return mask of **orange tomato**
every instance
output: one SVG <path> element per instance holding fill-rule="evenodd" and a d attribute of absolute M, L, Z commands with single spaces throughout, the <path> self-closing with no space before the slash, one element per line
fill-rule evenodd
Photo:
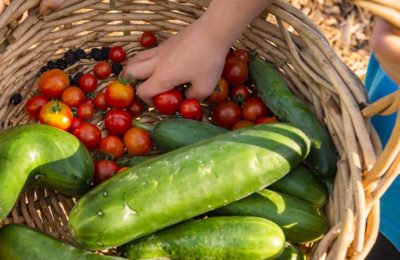
<path fill-rule="evenodd" d="M 73 114 L 71 110 L 68 106 L 61 102 L 57 101 L 50 101 L 43 106 L 40 112 L 39 119 L 41 123 L 62 129 L 63 130 L 68 130 L 68 129 L 71 125 L 72 120 L 73 118 Z"/>
<path fill-rule="evenodd" d="M 232 129 L 238 129 L 254 125 L 254 123 L 250 121 L 246 120 L 241 120 L 236 123 L 234 125 Z"/>
<path fill-rule="evenodd" d="M 149 153 L 151 151 L 152 147 L 152 143 L 150 135 L 147 131 L 141 128 L 135 127 L 136 128 L 132 128 L 126 132 L 123 139 L 128 152 L 130 155 L 139 156 L 145 155 Z"/>
<path fill-rule="evenodd" d="M 129 167 L 123 167 L 119 169 L 117 173 L 119 174 L 120 173 L 125 171 L 129 169 Z"/>
<path fill-rule="evenodd" d="M 273 117 L 264 117 L 259 119 L 258 119 L 256 123 L 257 124 L 272 123 L 276 123 L 279 121 L 277 120 Z"/>
<path fill-rule="evenodd" d="M 63 71 L 58 69 L 54 69 L 46 72 L 41 75 L 38 82 L 39 90 L 43 95 L 49 98 L 60 98 L 64 90 L 70 86 L 70 81 L 68 75 Z"/>
<path fill-rule="evenodd" d="M 227 99 L 229 92 L 229 85 L 227 81 L 223 78 L 220 78 L 220 79 L 217 85 L 214 90 L 211 94 L 206 100 L 207 103 L 215 104 L 220 103 Z"/>
<path fill-rule="evenodd" d="M 61 101 L 67 105 L 71 107 L 77 107 L 82 104 L 83 104 L 85 100 L 85 96 L 83 92 L 80 88 L 73 86 L 72 87 L 68 87 L 62 94 Z"/>
<path fill-rule="evenodd" d="M 107 86 L 105 93 L 105 97 L 106 103 L 112 107 L 119 108 L 125 108 L 129 107 L 132 103 L 135 95 L 134 88 L 129 84 L 125 84 L 117 80 L 112 82 Z"/>

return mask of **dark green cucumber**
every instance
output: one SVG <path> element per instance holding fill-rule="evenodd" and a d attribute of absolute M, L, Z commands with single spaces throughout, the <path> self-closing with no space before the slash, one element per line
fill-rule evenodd
<path fill-rule="evenodd" d="M 279 124 L 269 125 L 265 124 L 247 128 L 228 133 L 187 146 L 142 163 L 130 168 L 123 175 L 117 175 L 98 186 L 82 197 L 71 211 L 69 224 L 71 233 L 77 242 L 88 249 L 102 249 L 121 245 L 143 236 L 243 198 L 267 186 L 281 178 L 298 165 L 306 156 L 309 150 L 309 140 L 302 131 L 288 124 Z"/>
<path fill-rule="evenodd" d="M 160 155 L 151 155 L 149 156 L 142 156 L 126 157 L 119 159 L 116 163 L 121 167 L 131 167 L 148 160 L 153 159 L 159 156 Z"/>
<path fill-rule="evenodd" d="M 122 259 L 124 258 L 109 256 L 104 256 L 70 246 L 55 239 L 41 232 L 25 226 L 12 224 L 13 225 L 6 225 L 0 229 L 0 259 L 7 260 L 53 260 L 57 259 L 68 260 L 113 260 Z"/>
<path fill-rule="evenodd" d="M 279 260 L 304 260 L 306 259 L 304 255 L 300 249 L 295 246 L 291 245 L 290 243 L 286 243 L 284 251 L 279 256 L 274 259 Z"/>
<path fill-rule="evenodd" d="M 285 245 L 285 238 L 281 228 L 274 223 L 263 218 L 251 217 L 212 217 L 214 218 L 191 220 L 184 222 L 137 240 L 129 244 L 123 249 L 125 258 L 137 260 L 140 259 L 158 259 L 162 258 L 179 260 L 182 259 L 221 259 L 233 260 L 234 259 L 243 260 L 247 259 L 256 260 L 272 259 L 281 254 Z"/>
<path fill-rule="evenodd" d="M 311 149 L 310 154 L 306 160 L 307 165 L 312 169 L 314 174 L 319 178 L 323 180 L 332 178 L 336 172 L 336 167 L 337 157 L 329 134 L 326 129 L 318 119 L 306 105 L 297 97 L 291 93 L 283 79 L 273 65 L 259 59 L 251 60 L 249 67 L 251 78 L 254 80 L 259 94 L 262 99 L 268 106 L 273 113 L 282 121 L 290 123 L 304 131 L 311 141 Z"/>
<path fill-rule="evenodd" d="M 152 138 L 155 143 L 166 151 L 169 151 L 189 145 L 199 141 L 213 137 L 222 133 L 228 132 L 227 130 L 208 123 L 185 119 L 168 119 L 160 122 L 152 131 Z M 285 193 L 302 199 L 311 203 L 316 207 L 321 207 L 325 205 L 327 198 L 327 193 L 325 189 L 311 174 L 305 167 L 300 166 L 294 170 L 283 178 L 274 183 L 270 188 L 273 190 L 280 191 Z M 130 160 L 123 159 L 126 164 L 132 163 L 129 165 L 121 165 L 124 166 L 132 166 L 136 164 L 147 157 L 135 157 Z"/>
<path fill-rule="evenodd" d="M 327 192 L 324 186 L 318 182 L 304 166 L 300 166 L 293 170 L 287 175 L 278 181 L 269 186 L 268 189 L 269 189 L 291 195 L 310 203 L 315 207 L 319 208 L 324 206 L 327 201 Z"/>
<path fill-rule="evenodd" d="M 321 238 L 328 230 L 329 227 L 326 218 L 320 214 L 319 210 L 315 208 L 310 204 L 289 195 L 268 190 L 262 190 L 252 195 L 211 212 L 212 215 L 227 216 L 253 216 L 262 217 L 272 221 L 279 225 L 281 227 L 285 234 L 287 241 L 297 243 L 303 243 L 315 241 Z"/>
<path fill-rule="evenodd" d="M 93 176 L 93 163 L 90 155 L 86 148 L 72 135 L 64 131 L 45 125 L 35 124 L 10 128 L 0 133 L 0 221 L 5 218 L 13 207 L 24 187 L 29 183 L 54 189 L 69 195 L 81 194 L 89 190 L 91 181 Z"/>

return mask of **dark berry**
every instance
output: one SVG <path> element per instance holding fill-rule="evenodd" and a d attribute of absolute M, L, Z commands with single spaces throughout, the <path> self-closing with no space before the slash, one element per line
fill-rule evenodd
<path fill-rule="evenodd" d="M 71 82 L 71 86 L 78 86 L 79 82 L 79 80 L 82 76 L 83 74 L 82 72 L 78 72 L 72 79 Z"/>
<path fill-rule="evenodd" d="M 40 75 L 49 70 L 50 69 L 46 66 L 43 66 L 40 70 L 39 75 Z"/>
<path fill-rule="evenodd" d="M 77 86 L 78 82 L 70 75 L 69 74 L 70 85 L 73 86 Z"/>
<path fill-rule="evenodd" d="M 92 59 L 96 60 L 97 61 L 101 61 L 102 59 L 102 54 L 101 50 L 97 48 L 93 48 L 91 51 L 90 55 Z"/>
<path fill-rule="evenodd" d="M 112 63 L 112 71 L 115 75 L 119 75 L 123 69 L 123 68 L 122 64 L 118 63 Z"/>
<path fill-rule="evenodd" d="M 77 49 L 76 51 L 75 49 L 75 57 L 77 60 L 86 59 L 87 56 L 85 51 L 81 49 Z"/>
<path fill-rule="evenodd" d="M 71 50 L 67 51 L 64 55 L 64 58 L 67 64 L 70 65 L 74 64 L 77 60 L 75 56 L 75 53 Z"/>
<path fill-rule="evenodd" d="M 49 61 L 47 64 L 47 66 L 49 70 L 56 69 L 57 67 L 57 63 L 54 61 Z"/>
<path fill-rule="evenodd" d="M 21 94 L 17 93 L 10 97 L 10 104 L 14 105 L 18 105 L 20 102 L 21 104 L 22 98 Z"/>
<path fill-rule="evenodd" d="M 57 67 L 57 68 L 63 70 L 67 68 L 67 62 L 63 59 L 59 59 L 56 61 Z"/>
<path fill-rule="evenodd" d="M 112 48 L 108 47 L 102 47 L 101 51 L 102 53 L 102 59 L 104 60 L 108 60 L 109 58 L 110 49 Z"/>

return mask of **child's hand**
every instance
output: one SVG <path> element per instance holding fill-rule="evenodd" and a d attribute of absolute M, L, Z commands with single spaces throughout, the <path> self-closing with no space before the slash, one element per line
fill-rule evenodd
<path fill-rule="evenodd" d="M 40 14 L 44 15 L 48 14 L 53 11 L 60 7 L 64 1 L 65 0 L 42 0 L 40 4 L 40 9 L 39 7 Z"/>
<path fill-rule="evenodd" d="M 389 76 L 394 80 L 396 84 L 400 87 L 400 32 L 391 26 L 381 19 L 378 19 L 376 24 L 374 30 L 373 34 L 370 40 L 370 44 L 372 48 L 377 59 L 378 59 L 381 66 Z"/>

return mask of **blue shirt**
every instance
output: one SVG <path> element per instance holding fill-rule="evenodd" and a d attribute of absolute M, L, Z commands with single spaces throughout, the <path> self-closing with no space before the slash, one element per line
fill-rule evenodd
<path fill-rule="evenodd" d="M 400 194 L 400 177 L 398 177 L 383 196 L 381 200 L 381 215 L 380 232 L 388 238 L 396 247 L 400 252 L 400 200 L 399 202 Z M 365 84 L 365 86 L 368 92 L 369 101 L 373 102 L 397 90 L 398 88 L 394 82 L 389 78 L 383 70 L 374 56 L 372 56 L 368 68 Z M 381 116 L 379 115 L 372 118 L 372 123 L 376 129 L 384 146 L 387 142 L 390 136 L 395 123 L 397 113 L 394 114 L 389 116 Z"/>

